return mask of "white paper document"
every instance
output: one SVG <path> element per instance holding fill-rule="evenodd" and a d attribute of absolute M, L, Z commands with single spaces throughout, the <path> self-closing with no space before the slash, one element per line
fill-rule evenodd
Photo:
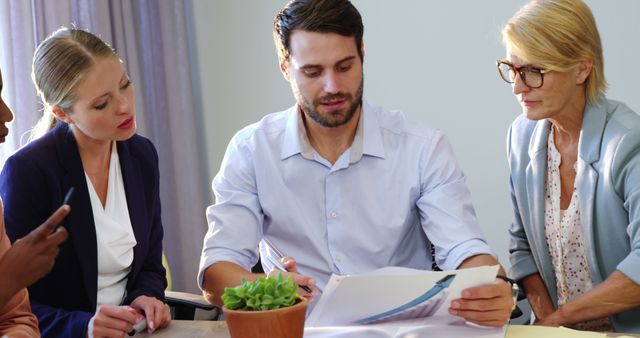
<path fill-rule="evenodd" d="M 447 313 L 452 300 L 459 298 L 463 289 L 494 282 L 499 266 L 487 266 L 453 271 L 436 272 L 394 267 L 383 268 L 366 274 L 344 276 L 332 275 L 321 297 L 306 321 L 305 337 L 392 337 L 405 338 L 426 336 L 433 337 L 467 337 L 471 334 L 480 337 L 504 337 L 504 329 L 486 328 L 464 323 L 462 319 Z"/>

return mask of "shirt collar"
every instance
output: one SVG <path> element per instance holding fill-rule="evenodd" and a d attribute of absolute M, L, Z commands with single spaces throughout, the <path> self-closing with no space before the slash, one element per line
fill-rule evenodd
<path fill-rule="evenodd" d="M 298 131 L 300 127 L 299 124 L 299 111 L 296 104 L 285 112 L 286 116 L 287 116 L 286 121 L 283 144 L 281 155 L 281 161 L 289 157 L 302 152 L 301 147 L 301 142 Z M 304 131 L 304 128 L 301 129 Z"/>
<path fill-rule="evenodd" d="M 360 139 L 363 144 L 361 150 L 361 154 L 383 158 L 385 158 L 385 152 L 382 135 L 382 129 L 379 123 L 379 118 L 377 115 L 377 110 L 381 108 L 373 108 L 368 102 L 363 100 L 363 107 L 359 127 L 362 126 L 363 134 L 363 138 Z"/>
<path fill-rule="evenodd" d="M 350 148 L 350 164 L 356 163 L 361 159 L 363 155 L 369 155 L 384 158 L 385 154 L 380 127 L 373 108 L 367 102 L 363 100 L 361 113 L 353 143 Z M 296 105 L 286 110 L 287 120 L 285 129 L 284 142 L 281 155 L 282 160 L 299 153 L 307 159 L 314 160 L 314 150 L 309 141 L 300 111 Z"/>

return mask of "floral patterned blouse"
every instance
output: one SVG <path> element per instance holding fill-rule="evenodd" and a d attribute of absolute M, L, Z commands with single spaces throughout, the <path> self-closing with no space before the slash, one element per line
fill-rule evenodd
<path fill-rule="evenodd" d="M 558 301 L 558 306 L 562 306 L 588 291 L 593 287 L 589 265 L 586 260 L 584 242 L 582 237 L 581 214 L 578 195 L 575 186 L 568 209 L 560 210 L 561 182 L 560 173 L 561 155 L 555 146 L 553 129 L 549 131 L 547 155 L 547 171 L 545 189 L 545 237 L 555 272 Z M 596 320 L 590 321 L 573 325 L 575 329 L 598 331 L 613 331 L 612 325 L 606 317 Z"/>

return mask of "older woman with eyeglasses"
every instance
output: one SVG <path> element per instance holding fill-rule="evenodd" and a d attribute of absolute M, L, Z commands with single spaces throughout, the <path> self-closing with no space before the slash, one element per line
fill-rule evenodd
<path fill-rule="evenodd" d="M 604 95 L 606 89 L 601 42 L 594 18 L 589 8 L 581 0 L 542 0 L 529 2 L 511 18 L 502 31 L 507 57 L 498 62 L 499 73 L 504 80 L 512 85 L 512 89 L 522 107 L 523 114 L 513 122 L 508 135 L 511 192 L 514 214 L 510 232 L 511 277 L 520 282 L 528 298 L 538 324 L 604 331 L 640 332 L 640 117 L 623 103 L 608 100 Z"/>

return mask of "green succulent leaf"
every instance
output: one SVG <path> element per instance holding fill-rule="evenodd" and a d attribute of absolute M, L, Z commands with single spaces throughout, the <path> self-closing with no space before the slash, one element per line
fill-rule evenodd
<path fill-rule="evenodd" d="M 225 306 L 229 309 L 235 310 L 260 311 L 283 308 L 295 304 L 297 300 L 301 298 L 297 292 L 298 286 L 294 284 L 291 276 L 284 278 L 281 273 L 276 276 L 268 277 L 270 278 L 260 277 L 254 281 L 248 281 L 243 278 L 242 283 L 234 288 L 225 288 L 223 295 L 221 297 Z"/>

